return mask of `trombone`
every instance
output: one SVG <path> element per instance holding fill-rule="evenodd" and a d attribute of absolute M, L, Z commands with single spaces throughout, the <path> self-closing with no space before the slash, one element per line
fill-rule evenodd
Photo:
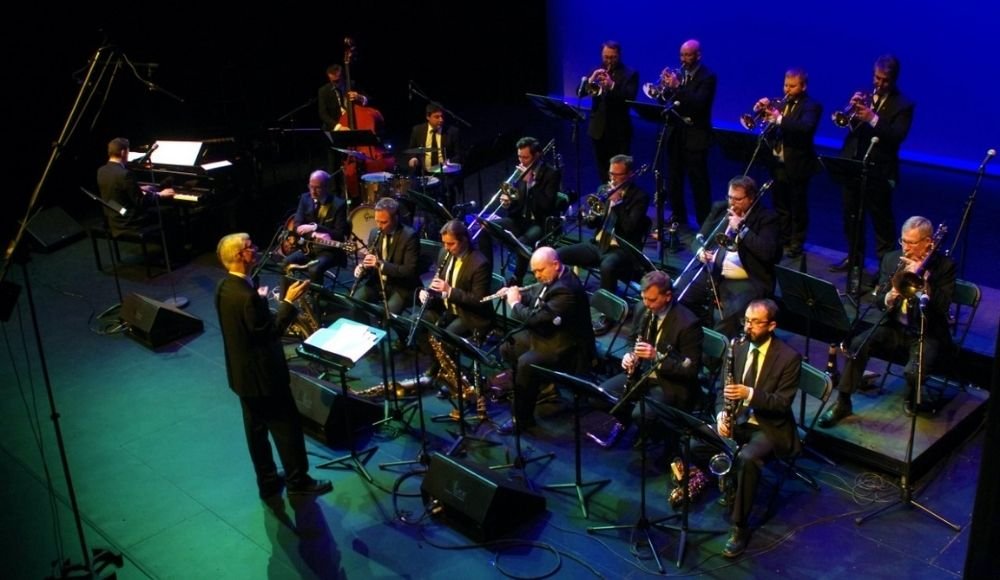
<path fill-rule="evenodd" d="M 499 188 L 474 218 L 472 225 L 477 225 L 480 220 L 487 221 L 494 219 L 504 204 L 500 201 L 501 194 L 506 194 L 511 201 L 517 201 L 519 193 L 516 187 L 526 173 L 543 160 L 545 155 L 555 147 L 555 139 L 551 139 L 546 145 L 539 156 L 531 166 L 526 167 L 519 164 L 508 178 L 500 184 Z M 471 235 L 471 240 L 476 240 L 483 230 L 481 224 L 478 230 Z"/>
<path fill-rule="evenodd" d="M 763 124 L 765 132 L 770 127 L 771 122 L 763 122 L 770 110 L 781 110 L 784 106 L 786 99 L 783 97 L 771 99 L 765 97 L 757 101 L 750 112 L 742 114 L 739 119 L 741 126 L 748 131 L 753 131 Z"/>

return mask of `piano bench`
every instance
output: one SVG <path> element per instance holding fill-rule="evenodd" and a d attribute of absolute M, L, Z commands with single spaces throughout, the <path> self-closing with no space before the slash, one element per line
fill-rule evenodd
<path fill-rule="evenodd" d="M 138 244 L 141 250 L 147 278 L 153 278 L 152 265 L 148 247 L 150 243 L 159 244 L 161 240 L 159 227 L 154 225 L 120 232 L 114 235 L 106 224 L 98 224 L 88 228 L 88 235 L 91 241 L 97 270 L 104 272 L 98 243 L 98 239 L 110 240 L 114 255 L 110 258 L 120 264 L 122 262 L 118 242 L 125 242 Z"/>

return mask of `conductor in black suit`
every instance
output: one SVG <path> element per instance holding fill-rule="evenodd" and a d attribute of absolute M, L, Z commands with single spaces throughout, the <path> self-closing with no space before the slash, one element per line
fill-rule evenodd
<path fill-rule="evenodd" d="M 774 211 L 760 203 L 754 204 L 760 194 L 752 178 L 741 176 L 730 180 L 726 202 L 716 203 L 697 236 L 707 238 L 720 222 L 725 225 L 718 230 L 726 235 L 736 247 L 736 252 L 715 244 L 715 240 L 705 239 L 710 251 L 703 248 L 697 251 L 697 258 L 705 264 L 681 301 L 700 317 L 704 326 L 711 327 L 729 337 L 735 336 L 739 328 L 739 320 L 751 300 L 773 296 L 775 286 L 775 267 L 781 256 L 778 219 Z M 713 323 L 714 313 L 721 310 L 718 322 Z M 721 305 L 715 303 L 716 297 Z"/>
<path fill-rule="evenodd" d="M 561 171 L 545 161 L 542 146 L 534 137 L 522 137 L 516 144 L 518 166 L 521 176 L 510 188 L 499 194 L 501 208 L 497 214 L 504 216 L 495 223 L 514 234 L 521 243 L 532 249 L 546 232 L 546 222 L 549 218 L 558 216 L 558 195 L 561 182 Z M 511 281 L 513 285 L 520 285 L 528 268 L 529 260 L 518 255 L 516 259 L 514 275 Z M 480 249 L 492 265 L 494 242 L 487 232 L 477 238 Z"/>
<path fill-rule="evenodd" d="M 708 150 L 711 143 L 712 127 L 711 115 L 716 91 L 717 78 L 714 72 L 701 62 L 700 42 L 691 38 L 680 46 L 681 75 L 668 75 L 667 85 L 674 90 L 673 97 L 675 114 L 670 114 L 667 119 L 671 127 L 667 144 L 668 166 L 667 186 L 672 213 L 671 221 L 687 226 L 688 220 L 684 192 L 685 176 L 689 179 L 694 199 L 696 223 L 702 223 L 710 212 L 711 198 L 708 163 Z"/>
<path fill-rule="evenodd" d="M 727 557 L 736 557 L 744 552 L 750 539 L 748 523 L 762 468 L 766 460 L 773 455 L 788 456 L 799 452 L 800 444 L 791 407 L 797 391 L 801 368 L 801 355 L 775 336 L 777 305 L 769 299 L 751 301 L 745 312 L 744 328 L 748 339 L 734 349 L 734 363 L 732 371 L 736 384 L 725 384 L 724 397 L 729 400 L 738 401 L 746 422 L 734 421 L 730 430 L 730 416 L 723 409 L 718 418 L 718 430 L 720 435 L 734 439 L 743 444 L 732 468 L 736 485 L 731 514 L 732 530 L 722 554 Z"/>
<path fill-rule="evenodd" d="M 697 403 L 699 394 L 698 373 L 701 368 L 704 333 L 699 320 L 688 308 L 674 301 L 673 285 L 669 275 L 661 271 L 652 271 L 644 275 L 641 282 L 642 307 L 636 309 L 632 323 L 634 349 L 622 357 L 622 367 L 625 372 L 611 378 L 601 384 L 602 390 L 620 398 L 631 375 L 636 379 L 646 369 L 641 366 L 669 353 L 675 354 L 662 360 L 654 374 L 644 386 L 646 390 L 653 390 L 657 399 L 663 403 L 690 412 Z M 588 436 L 603 447 L 610 447 L 618 439 L 632 419 L 634 405 L 627 405 L 599 432 L 587 432 Z"/>
<path fill-rule="evenodd" d="M 592 96 L 592 104 L 588 132 L 593 144 L 596 165 L 599 182 L 603 182 L 607 173 L 609 160 L 616 154 L 630 154 L 633 129 L 627 101 L 635 100 L 639 86 L 639 73 L 621 62 L 621 46 L 617 41 L 609 40 L 602 43 L 601 58 L 602 62 L 600 67 L 596 69 L 582 82 L 578 92 L 579 97 Z"/>
<path fill-rule="evenodd" d="M 325 493 L 332 490 L 331 482 L 311 478 L 308 474 L 309 467 L 299 415 L 289 387 L 289 374 L 280 338 L 297 313 L 292 303 L 302 295 L 308 286 L 308 281 L 300 281 L 290 286 L 275 315 L 270 313 L 266 299 L 267 287 L 258 288 L 248 276 L 258 258 L 258 251 L 247 233 L 238 233 L 222 237 L 217 248 L 218 258 L 229 274 L 218 284 L 215 300 L 223 343 L 229 386 L 240 398 L 248 447 L 256 475 L 260 498 L 267 498 L 280 493 L 286 482 L 289 494 L 306 494 Z M 273 439 L 285 472 L 284 478 L 279 474 L 273 459 L 268 434 Z"/>
<path fill-rule="evenodd" d="M 321 245 L 325 241 L 345 241 L 350 231 L 347 219 L 346 201 L 331 194 L 331 177 L 326 171 L 316 170 L 309 176 L 308 191 L 302 194 L 290 225 L 293 235 L 306 241 L 315 240 L 320 243 L 312 245 L 308 253 L 301 249 L 297 249 L 284 258 L 281 270 L 286 271 L 290 266 L 307 264 L 316 261 L 309 268 L 310 281 L 322 285 L 325 272 L 331 267 L 347 265 L 346 254 L 342 249 Z M 287 288 L 289 281 L 288 277 L 282 277 L 282 291 Z"/>
<path fill-rule="evenodd" d="M 370 234 L 367 244 L 369 252 L 357 266 L 354 273 L 356 279 L 365 278 L 355 282 L 361 285 L 354 297 L 364 301 L 373 302 L 382 298 L 383 288 L 390 313 L 398 314 L 413 300 L 415 291 L 420 285 L 418 268 L 419 252 L 419 240 L 413 229 L 400 223 L 398 215 L 399 205 L 394 198 L 382 198 L 375 204 L 375 222 L 377 227 Z"/>
<path fill-rule="evenodd" d="M 843 187 L 843 207 L 844 225 L 849 254 L 853 251 L 859 264 L 863 264 L 865 240 L 863 221 L 866 213 L 870 214 L 875 235 L 876 255 L 880 259 L 895 248 L 896 228 L 891 202 L 891 195 L 899 180 L 899 150 L 910 129 L 915 106 L 897 87 L 900 65 L 895 56 L 889 54 L 878 57 L 874 65 L 872 102 L 866 103 L 861 94 L 857 92 L 851 99 L 852 116 L 849 121 L 847 134 L 841 153 L 843 157 L 863 161 L 870 148 L 866 189 L 862 193 L 860 178 Z M 846 271 L 849 264 L 849 257 L 832 267 L 830 271 Z M 877 144 L 871 145 L 874 137 L 878 138 Z M 859 233 L 855 241 L 856 226 Z M 863 198 L 864 208 L 859 208 Z"/>
<path fill-rule="evenodd" d="M 444 126 L 445 116 L 443 107 L 439 103 L 429 102 L 425 108 L 426 122 L 414 126 L 411 132 L 408 149 L 426 148 L 424 153 L 411 155 L 408 161 L 409 169 L 423 175 L 437 173 L 442 181 L 442 186 L 446 194 L 445 202 L 448 209 L 455 205 L 457 190 L 461 182 L 460 176 L 448 174 L 440 170 L 443 165 L 462 164 L 459 128 L 452 126 Z"/>
<path fill-rule="evenodd" d="M 765 136 L 772 149 L 774 160 L 770 168 L 773 184 L 774 207 L 778 215 L 782 240 L 789 258 L 801 257 L 808 227 L 808 185 L 817 163 L 817 158 L 814 146 L 814 138 L 822 112 L 822 105 L 807 94 L 808 75 L 804 69 L 793 68 L 786 71 L 784 79 L 784 103 L 773 103 L 767 98 L 759 99 L 753 109 L 762 112 L 764 121 L 770 125 Z"/>
<path fill-rule="evenodd" d="M 586 369 L 595 356 L 595 340 L 590 317 L 589 303 L 583 286 L 572 270 L 560 263 L 556 251 L 550 247 L 540 247 L 531 255 L 530 267 L 539 285 L 522 294 L 517 286 L 502 289 L 513 319 L 524 325 L 524 331 L 514 335 L 514 344 L 504 344 L 502 351 L 505 359 L 516 365 L 514 418 L 521 430 L 535 426 L 534 410 L 542 380 L 530 366 L 534 364 L 576 375 Z M 498 433 L 507 434 L 513 432 L 514 422 L 509 420 L 498 428 Z"/>

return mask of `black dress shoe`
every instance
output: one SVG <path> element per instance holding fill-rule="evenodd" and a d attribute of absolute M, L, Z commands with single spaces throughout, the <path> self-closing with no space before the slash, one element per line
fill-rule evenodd
<path fill-rule="evenodd" d="M 835 264 L 829 267 L 827 271 L 834 272 L 845 272 L 849 269 L 850 261 L 848 258 L 844 258 L 842 261 Z"/>
<path fill-rule="evenodd" d="M 833 406 L 822 414 L 818 421 L 818 425 L 824 428 L 828 428 L 833 426 L 846 417 L 852 414 L 852 406 L 850 402 L 845 402 L 838 399 Z"/>
<path fill-rule="evenodd" d="M 265 500 L 280 495 L 285 487 L 285 479 L 279 475 L 277 477 L 265 483 L 259 484 L 259 495 L 260 499 Z"/>
<path fill-rule="evenodd" d="M 734 526 L 731 530 L 730 536 L 726 543 L 725 547 L 722 553 L 726 558 L 734 558 L 744 553 L 748 545 L 750 537 L 750 533 L 748 528 L 739 526 Z"/>
<path fill-rule="evenodd" d="M 327 493 L 333 490 L 333 486 L 331 482 L 327 480 L 317 480 L 310 477 L 303 482 L 293 486 L 289 485 L 288 492 L 289 495 L 319 495 Z"/>

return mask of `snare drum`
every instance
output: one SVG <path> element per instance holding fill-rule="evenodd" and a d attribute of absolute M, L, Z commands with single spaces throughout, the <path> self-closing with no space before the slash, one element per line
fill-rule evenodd
<path fill-rule="evenodd" d="M 383 197 L 391 196 L 390 186 L 395 177 L 392 173 L 384 171 L 382 172 L 369 173 L 361 176 L 363 191 L 362 204 L 373 204 Z"/>
<path fill-rule="evenodd" d="M 349 217 L 353 234 L 365 243 L 368 243 L 370 233 L 377 228 L 375 220 L 375 210 L 373 205 L 367 204 L 363 204 L 355 207 L 351 210 Z"/>
<path fill-rule="evenodd" d="M 390 191 L 398 197 L 405 196 L 407 192 L 411 189 L 422 192 L 425 191 L 431 192 L 439 186 L 440 182 L 439 178 L 432 176 L 421 176 L 415 177 L 395 176 L 390 183 Z"/>

